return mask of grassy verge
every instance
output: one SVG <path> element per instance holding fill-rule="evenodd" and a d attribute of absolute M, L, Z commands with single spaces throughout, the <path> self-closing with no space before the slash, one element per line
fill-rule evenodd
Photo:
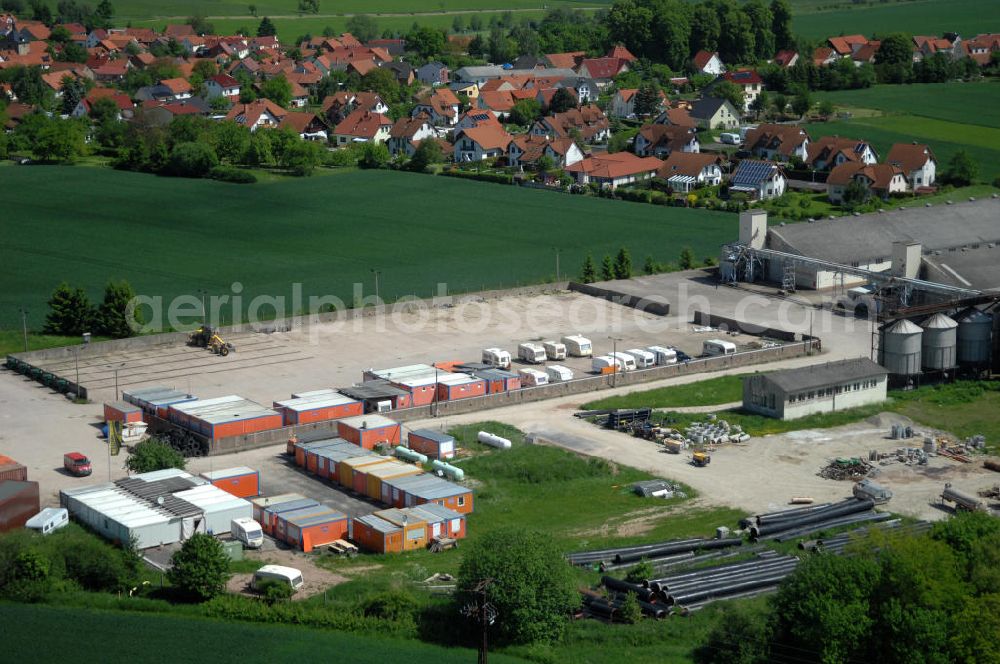
<path fill-rule="evenodd" d="M 1000 383 L 984 381 L 962 381 L 954 383 L 922 387 L 907 391 L 890 391 L 887 402 L 829 413 L 819 413 L 792 420 L 780 420 L 750 413 L 739 409 L 720 411 L 718 415 L 733 424 L 737 424 L 753 436 L 787 433 L 796 430 L 829 428 L 853 423 L 882 412 L 895 412 L 908 417 L 925 426 L 949 432 L 960 438 L 983 434 L 993 450 L 1000 444 L 1000 419 L 995 415 L 1000 409 Z M 723 378 L 715 378 L 679 386 L 650 390 L 588 403 L 585 408 L 594 409 L 620 407 L 679 407 L 683 405 L 697 405 L 697 395 L 702 393 L 705 406 L 715 403 L 731 390 L 734 395 L 743 377 L 732 375 L 733 384 L 722 383 Z M 706 414 L 668 412 L 657 414 L 657 418 L 681 428 L 691 422 L 703 420 Z"/>
<path fill-rule="evenodd" d="M 590 410 L 649 407 L 667 408 L 718 405 L 742 400 L 742 375 L 729 375 L 681 385 L 660 388 L 597 400 L 583 405 L 583 409 Z"/>
<path fill-rule="evenodd" d="M 78 345 L 82 343 L 82 338 L 77 336 L 64 336 L 37 334 L 30 331 L 27 338 L 28 351 L 39 350 L 56 347 Z M 24 352 L 25 348 L 23 332 L 19 330 L 6 330 L 0 329 L 0 358 L 12 353 Z M 93 337 L 92 341 L 102 341 L 107 339 L 103 337 Z"/>

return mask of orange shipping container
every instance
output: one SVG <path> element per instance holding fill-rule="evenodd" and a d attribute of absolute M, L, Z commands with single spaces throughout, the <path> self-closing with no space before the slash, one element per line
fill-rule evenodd
<path fill-rule="evenodd" d="M 394 524 L 372 514 L 352 519 L 350 523 L 350 539 L 363 549 L 376 553 L 398 553 L 403 551 L 402 543 L 403 537 L 402 529 Z"/>
<path fill-rule="evenodd" d="M 347 515 L 332 510 L 308 515 L 289 515 L 285 520 L 285 542 L 308 553 L 317 547 L 328 545 L 347 536 L 349 528 L 349 521 Z"/>
<path fill-rule="evenodd" d="M 402 510 L 393 508 L 373 513 L 378 517 L 401 528 L 403 532 L 402 545 L 402 551 L 408 551 L 426 548 L 427 543 L 427 523 L 420 519 L 416 513 L 410 510 Z"/>
<path fill-rule="evenodd" d="M 243 498 L 254 497 L 260 495 L 259 471 L 247 467 L 237 467 L 233 468 L 211 471 L 201 473 L 201 477 L 207 480 L 217 487 L 235 496 Z"/>
<path fill-rule="evenodd" d="M 358 456 L 343 460 L 337 463 L 337 480 L 339 484 L 349 489 L 353 488 L 354 484 L 354 475 L 356 470 L 360 470 L 369 465 L 384 463 L 387 459 L 386 457 L 370 455 L 366 456 Z"/>
<path fill-rule="evenodd" d="M 424 473 L 422 469 L 414 465 L 395 462 L 391 464 L 374 466 L 365 469 L 365 473 L 367 477 L 367 486 L 366 495 L 376 501 L 383 501 L 382 489 L 384 480 L 420 474 Z"/>
<path fill-rule="evenodd" d="M 127 423 L 141 422 L 143 419 L 143 412 L 141 408 L 125 401 L 117 401 L 104 403 L 104 422 L 119 421 Z"/>

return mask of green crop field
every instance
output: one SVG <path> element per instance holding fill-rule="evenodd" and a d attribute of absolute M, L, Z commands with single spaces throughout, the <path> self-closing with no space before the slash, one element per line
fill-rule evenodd
<path fill-rule="evenodd" d="M 5 625 L 3 642 L 4 658 L 8 661 L 56 662 L 66 659 L 67 648 L 72 644 L 72 661 L 77 664 L 101 664 L 111 661 L 127 661 L 136 664 L 168 661 L 179 664 L 204 662 L 208 656 L 216 662 L 299 662 L 320 659 L 332 659 L 359 664 L 379 664 L 398 661 L 440 664 L 468 662 L 476 658 L 476 652 L 465 649 L 440 647 L 413 641 L 404 641 L 289 626 L 231 623 L 161 614 L 149 615 L 117 611 L 111 612 L 91 609 L 19 604 L 0 604 L 0 623 Z M 525 661 L 504 655 L 491 655 L 496 662 L 509 663 Z M 66 638 L 43 638 L 47 634 L 61 633 L 66 626 L 73 626 Z"/>
<path fill-rule="evenodd" d="M 234 281 L 242 284 L 245 305 L 257 294 L 291 297 L 292 283 L 301 283 L 305 301 L 297 307 L 288 302 L 287 314 L 304 310 L 310 295 L 336 295 L 351 305 L 356 283 L 363 285 L 365 297 L 374 293 L 372 269 L 380 272 L 380 295 L 387 300 L 410 294 L 428 298 L 443 282 L 451 292 L 523 285 L 553 279 L 558 247 L 563 277 L 576 274 L 588 252 L 597 259 L 628 246 L 638 266 L 648 253 L 659 261 L 675 260 L 684 246 L 690 246 L 698 258 L 717 255 L 719 246 L 737 232 L 735 215 L 567 195 L 500 185 L 386 171 L 352 171 L 249 185 L 160 177 L 101 168 L 3 166 L 0 175 L 7 198 L 5 208 L 21 212 L 0 217 L 6 259 L 0 269 L 4 285 L 0 297 L 0 327 L 17 328 L 21 324 L 18 306 L 29 309 L 29 327 L 43 322 L 48 296 L 62 279 L 87 289 L 92 298 L 99 298 L 108 279 L 127 279 L 139 293 L 168 299 L 181 294 L 230 294 Z M 60 195 L 49 195 L 55 182 Z"/>
<path fill-rule="evenodd" d="M 956 31 L 964 37 L 1000 29 L 1000 0 L 906 0 L 874 3 L 857 6 L 840 5 L 833 9 L 822 9 L 832 3 L 801 0 L 793 5 L 793 29 L 796 34 L 811 39 L 822 39 L 829 36 L 857 33 L 869 35 L 902 32 L 913 34 L 939 34 L 945 31 Z"/>
<path fill-rule="evenodd" d="M 1000 83 L 993 82 L 975 83 L 952 82 L 938 84 L 880 85 L 865 89 L 816 93 L 817 99 L 828 99 L 839 105 L 880 110 L 886 113 L 901 113 L 961 124 L 976 125 L 1000 129 Z M 997 135 L 992 135 L 992 142 L 1000 141 Z"/>
<path fill-rule="evenodd" d="M 979 165 L 979 180 L 989 182 L 1000 175 L 1000 84 L 988 83 L 977 84 L 949 83 L 900 86 L 877 86 L 871 89 L 829 92 L 816 95 L 820 99 L 828 99 L 840 108 L 854 114 L 852 119 L 809 124 L 808 129 L 813 139 L 830 134 L 870 140 L 884 158 L 893 143 L 907 143 L 915 141 L 928 144 L 937 156 L 939 174 L 944 171 L 953 155 L 960 150 L 966 150 Z"/>

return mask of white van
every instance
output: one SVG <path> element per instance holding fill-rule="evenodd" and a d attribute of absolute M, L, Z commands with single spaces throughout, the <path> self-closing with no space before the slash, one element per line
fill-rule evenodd
<path fill-rule="evenodd" d="M 545 348 L 538 344 L 527 342 L 518 345 L 518 358 L 526 362 L 538 364 L 545 362 L 547 358 Z"/>
<path fill-rule="evenodd" d="M 286 584 L 291 587 L 293 591 L 297 590 L 303 585 L 304 581 L 301 572 L 297 569 L 289 567 L 277 565 L 265 565 L 255 572 L 250 586 L 255 590 L 259 590 L 261 585 L 267 582 L 276 582 Z"/>
<path fill-rule="evenodd" d="M 656 361 L 655 355 L 653 353 L 643 349 L 629 349 L 624 352 L 633 357 L 637 368 L 641 369 L 651 367 L 655 365 Z"/>
<path fill-rule="evenodd" d="M 656 364 L 661 366 L 666 365 L 676 364 L 677 360 L 677 354 L 675 350 L 669 348 L 658 346 L 649 346 L 646 350 L 652 353 L 655 357 Z"/>
<path fill-rule="evenodd" d="M 499 348 L 487 348 L 482 350 L 482 363 L 494 367 L 502 369 L 509 369 L 511 362 L 511 357 L 510 353 Z"/>
<path fill-rule="evenodd" d="M 623 352 L 613 352 L 610 357 L 616 358 L 619 362 L 619 364 L 624 371 L 634 371 L 637 367 L 635 358 L 630 354 Z"/>
<path fill-rule="evenodd" d="M 596 373 L 601 373 L 610 368 L 617 367 L 618 372 L 624 369 L 622 368 L 621 362 L 610 356 L 594 356 L 592 359 L 592 370 Z"/>
<path fill-rule="evenodd" d="M 549 378 L 547 373 L 536 369 L 520 369 L 518 373 L 521 379 L 523 386 L 539 386 L 548 384 Z"/>
<path fill-rule="evenodd" d="M 734 145 L 738 145 L 742 142 L 741 137 L 739 133 L 720 133 L 719 136 L 720 142 L 724 144 Z"/>
<path fill-rule="evenodd" d="M 46 535 L 58 529 L 66 526 L 69 522 L 68 510 L 65 508 L 44 508 L 39 513 L 32 517 L 25 523 L 25 527 Z"/>
<path fill-rule="evenodd" d="M 242 517 L 231 520 L 231 534 L 233 538 L 243 543 L 246 548 L 254 549 L 259 548 L 263 545 L 263 533 L 261 525 L 253 519 Z"/>
<path fill-rule="evenodd" d="M 710 356 L 715 356 L 732 355 L 736 353 L 736 344 L 724 340 L 712 339 L 710 340 L 705 340 L 703 344 L 703 354 Z"/>
<path fill-rule="evenodd" d="M 561 365 L 550 365 L 545 368 L 550 382 L 564 382 L 572 380 L 574 375 L 571 369 Z"/>
<path fill-rule="evenodd" d="M 543 345 L 546 355 L 549 360 L 564 360 L 567 355 L 566 345 L 552 340 L 543 342 Z"/>
<path fill-rule="evenodd" d="M 561 342 L 565 345 L 568 355 L 575 357 L 589 357 L 593 355 L 592 344 L 590 340 L 580 335 L 569 335 L 561 338 Z"/>

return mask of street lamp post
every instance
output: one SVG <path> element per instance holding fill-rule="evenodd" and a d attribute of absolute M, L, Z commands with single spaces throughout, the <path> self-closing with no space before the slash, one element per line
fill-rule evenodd
<path fill-rule="evenodd" d="M 24 344 L 24 352 L 28 352 L 28 340 L 26 320 L 28 310 L 21 308 L 20 311 L 22 319 L 23 342 Z"/>
<path fill-rule="evenodd" d="M 617 354 L 617 342 L 622 340 L 621 338 L 608 336 L 610 337 L 607 338 L 613 342 L 613 349 L 612 356 L 613 364 L 612 387 L 616 387 L 617 383 L 617 375 L 619 368 Z"/>
<path fill-rule="evenodd" d="M 560 266 L 560 251 L 559 247 L 553 247 L 555 254 L 556 278 L 557 283 L 561 281 Z"/>
<path fill-rule="evenodd" d="M 118 374 L 120 370 L 125 366 L 125 362 L 113 367 L 114 378 L 115 384 L 115 393 L 114 400 L 119 400 L 119 393 Z"/>
<path fill-rule="evenodd" d="M 371 271 L 374 275 L 375 285 L 375 292 L 376 300 L 379 300 L 379 279 L 380 271 L 376 269 L 372 268 Z"/>

